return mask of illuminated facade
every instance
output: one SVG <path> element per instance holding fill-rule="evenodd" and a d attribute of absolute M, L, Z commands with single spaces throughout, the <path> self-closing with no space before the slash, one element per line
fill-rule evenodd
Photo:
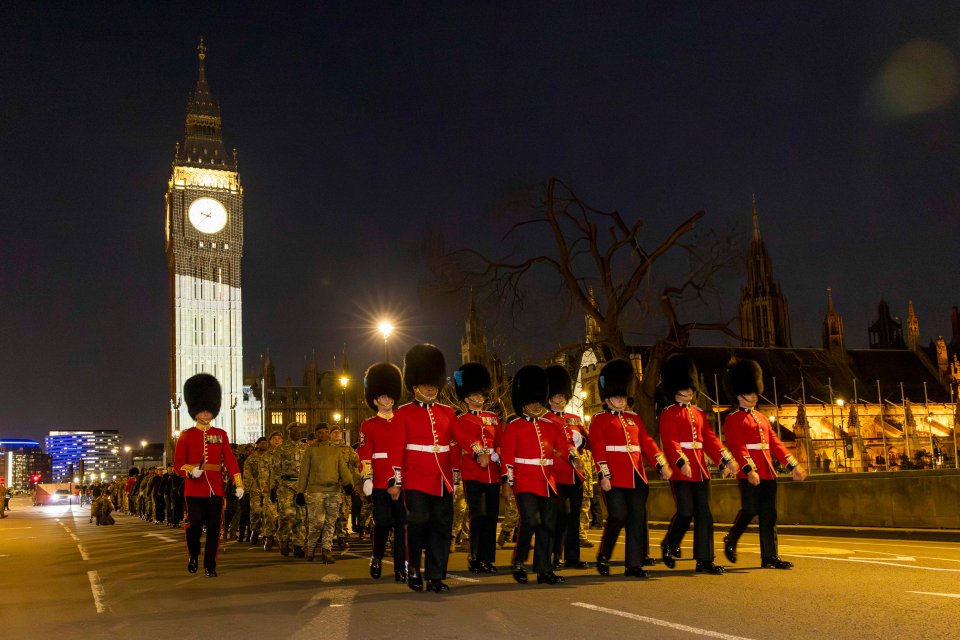
<path fill-rule="evenodd" d="M 92 479 L 111 479 L 115 475 L 123 475 L 120 453 L 121 443 L 119 431 L 113 430 L 101 430 L 97 431 L 51 431 L 45 438 L 45 449 L 52 459 L 52 481 L 57 482 L 71 482 L 70 472 L 82 482 Z"/>
<path fill-rule="evenodd" d="M 168 436 L 175 437 L 179 431 L 194 425 L 182 400 L 183 382 L 198 372 L 209 372 L 220 381 L 223 390 L 222 407 L 216 425 L 226 430 L 232 442 L 247 442 L 250 430 L 240 428 L 243 397 L 241 263 L 243 244 L 243 190 L 237 170 L 236 152 L 228 154 L 222 138 L 220 108 L 210 93 L 205 74 L 205 47 L 201 39 L 199 50 L 199 77 L 188 104 L 184 138 L 178 145 L 165 198 L 166 240 L 170 296 L 170 370 Z"/>
<path fill-rule="evenodd" d="M 0 478 L 7 487 L 15 492 L 27 492 L 32 486 L 32 477 L 35 473 L 40 475 L 40 482 L 48 482 L 52 477 L 51 457 L 42 451 L 40 443 L 36 441 L 23 439 L 0 439 Z"/>

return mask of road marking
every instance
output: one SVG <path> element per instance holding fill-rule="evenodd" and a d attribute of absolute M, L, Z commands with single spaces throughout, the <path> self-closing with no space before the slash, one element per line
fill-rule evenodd
<path fill-rule="evenodd" d="M 105 592 L 100 580 L 100 578 L 97 571 L 88 571 L 88 576 L 95 605 L 98 613 L 102 613 L 110 611 L 110 607 L 105 602 Z"/>
<path fill-rule="evenodd" d="M 447 578 L 459 581 L 477 583 L 482 582 L 478 579 L 468 577 L 448 572 L 447 572 Z M 347 556 L 370 560 L 369 556 L 365 556 L 351 552 L 342 552 L 340 557 Z M 383 559 L 381 564 L 387 564 L 392 565 L 393 563 L 391 560 Z"/>
<path fill-rule="evenodd" d="M 166 535 L 155 533 L 148 533 L 143 535 L 143 537 L 155 537 L 165 542 L 172 543 L 178 541 Z"/>
<path fill-rule="evenodd" d="M 923 595 L 940 596 L 945 597 L 956 598 L 960 599 L 960 594 L 950 593 L 923 592 L 917 591 L 909 591 L 906 593 L 911 593 Z"/>
<path fill-rule="evenodd" d="M 953 572 L 960 573 L 960 569 L 955 569 L 910 565 L 900 564 L 888 561 L 868 560 L 852 558 L 837 558 L 811 555 L 793 554 L 780 554 L 789 557 L 797 557 L 823 560 L 827 560 L 847 562 L 857 562 L 867 564 L 874 564 L 890 566 L 902 568 L 919 569 L 934 571 Z"/>
<path fill-rule="evenodd" d="M 849 558 L 863 561 L 903 561 L 916 562 L 916 558 L 909 556 L 900 556 L 884 558 L 883 557 L 873 558 L 869 557 L 865 558 L 853 556 Z"/>
<path fill-rule="evenodd" d="M 306 605 L 300 609 L 301 613 L 326 601 L 330 602 L 327 606 L 322 608 L 314 617 L 301 627 L 291 636 L 292 640 L 312 640 L 318 637 L 323 637 L 330 640 L 346 640 L 349 636 L 350 606 L 358 590 L 352 589 L 335 588 L 322 590 L 315 594 Z"/>
<path fill-rule="evenodd" d="M 571 605 L 591 610 L 618 616 L 641 622 L 669 628 L 685 632 L 713 638 L 719 638 L 725 640 L 752 640 L 747 638 L 689 626 L 649 617 L 580 602 L 575 602 Z"/>

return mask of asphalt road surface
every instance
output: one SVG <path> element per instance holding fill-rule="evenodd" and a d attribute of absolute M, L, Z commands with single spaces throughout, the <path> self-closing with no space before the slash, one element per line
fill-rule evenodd
<path fill-rule="evenodd" d="M 720 525 L 717 538 L 718 562 L 729 567 L 725 576 L 695 575 L 688 534 L 677 568 L 653 567 L 651 580 L 622 577 L 622 542 L 610 578 L 601 578 L 592 570 L 564 570 L 565 585 L 517 585 L 509 575 L 510 548 L 498 552 L 499 575 L 477 577 L 467 571 L 464 551 L 450 556 L 450 594 L 416 593 L 392 581 L 392 565 L 384 564 L 384 577 L 377 582 L 368 576 L 369 545 L 353 538 L 350 550 L 337 553 L 335 565 L 310 563 L 234 541 L 221 546 L 217 578 L 188 573 L 183 532 L 117 513 L 117 525 L 102 528 L 88 522 L 88 506 L 34 507 L 24 498 L 14 500 L 9 517 L 0 521 L 0 638 L 282 638 L 332 640 L 347 638 L 665 638 L 692 639 L 957 638 L 960 634 L 960 543 L 950 542 L 780 534 L 781 556 L 796 563 L 794 571 L 760 569 L 757 536 L 749 531 L 741 540 L 739 563 L 731 566 L 722 558 Z M 593 560 L 595 549 L 583 549 L 585 560 Z M 652 530 L 654 549 L 663 532 Z M 593 529 L 590 536 L 597 543 L 600 532 Z"/>

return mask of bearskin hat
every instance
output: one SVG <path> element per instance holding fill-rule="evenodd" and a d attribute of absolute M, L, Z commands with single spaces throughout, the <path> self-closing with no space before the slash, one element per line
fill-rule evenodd
<path fill-rule="evenodd" d="M 440 350 L 434 345 L 425 343 L 413 346 L 404 356 L 403 379 L 406 389 L 412 393 L 414 387 L 421 385 L 433 385 L 439 389 L 443 387 L 446 368 L 444 356 Z"/>
<path fill-rule="evenodd" d="M 492 384 L 490 374 L 487 368 L 480 363 L 470 362 L 462 365 L 454 374 L 455 392 L 458 399 L 463 402 L 466 397 L 476 393 L 480 393 L 486 395 L 490 390 Z"/>
<path fill-rule="evenodd" d="M 598 381 L 599 393 L 601 400 L 605 400 L 608 398 L 621 396 L 626 398 L 629 394 L 629 389 L 631 381 L 634 376 L 634 372 L 631 363 L 624 359 L 617 358 L 608 362 L 602 367 Z"/>
<path fill-rule="evenodd" d="M 730 403 L 737 403 L 737 396 L 753 393 L 761 394 L 763 390 L 763 378 L 761 366 L 755 360 L 742 360 L 732 359 L 728 365 L 723 376 L 723 387 Z"/>
<path fill-rule="evenodd" d="M 139 468 L 135 467 L 131 467 L 128 472 L 128 475 L 131 477 L 139 475 Z"/>
<path fill-rule="evenodd" d="M 401 370 L 396 365 L 386 362 L 382 362 L 371 365 L 364 374 L 364 389 L 366 404 L 374 411 L 378 410 L 374 400 L 383 395 L 388 396 L 393 399 L 395 404 L 399 403 L 402 394 L 403 386 Z"/>
<path fill-rule="evenodd" d="M 545 370 L 541 367 L 534 365 L 526 365 L 517 372 L 513 379 L 511 397 L 514 410 L 517 416 L 523 416 L 523 406 L 537 401 L 545 406 L 548 398 L 549 384 Z"/>
<path fill-rule="evenodd" d="M 197 414 L 203 411 L 209 411 L 215 418 L 219 413 L 221 407 L 222 393 L 220 383 L 213 375 L 206 373 L 198 373 L 185 381 L 183 391 L 183 399 L 187 406 L 190 417 L 195 419 Z"/>
<path fill-rule="evenodd" d="M 568 401 L 572 397 L 573 391 L 572 379 L 566 368 L 560 365 L 550 365 L 545 370 L 547 375 L 549 388 L 548 399 L 558 394 L 563 394 Z"/>
<path fill-rule="evenodd" d="M 693 388 L 695 395 L 698 389 L 698 382 L 699 376 L 695 364 L 685 355 L 681 353 L 674 353 L 667 357 L 661 367 L 661 385 L 665 395 L 672 402 L 675 395 L 680 391 Z"/>

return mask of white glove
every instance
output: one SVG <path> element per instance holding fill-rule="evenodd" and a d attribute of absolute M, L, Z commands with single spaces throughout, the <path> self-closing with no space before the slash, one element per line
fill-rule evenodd
<path fill-rule="evenodd" d="M 237 499 L 242 499 L 242 498 L 244 494 L 244 489 L 241 487 L 237 487 L 235 493 Z"/>
<path fill-rule="evenodd" d="M 191 477 L 196 478 L 200 478 L 203 472 L 200 466 L 198 465 L 192 469 L 190 473 Z"/>
<path fill-rule="evenodd" d="M 362 489 L 365 496 L 371 496 L 373 491 L 374 485 L 372 478 L 368 478 L 363 481 Z"/>
<path fill-rule="evenodd" d="M 575 446 L 578 448 L 582 445 L 583 441 L 583 437 L 581 433 L 577 431 L 572 431 L 572 438 Z"/>
<path fill-rule="evenodd" d="M 500 462 L 500 457 L 498 453 L 494 452 L 490 454 L 490 460 L 495 463 L 499 464 Z"/>

